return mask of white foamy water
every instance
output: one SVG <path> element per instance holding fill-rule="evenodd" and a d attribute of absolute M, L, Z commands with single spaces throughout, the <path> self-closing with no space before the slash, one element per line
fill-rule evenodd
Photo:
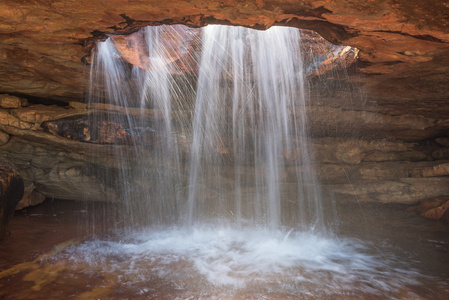
<path fill-rule="evenodd" d="M 124 285 L 144 285 L 157 278 L 182 289 L 192 290 L 217 289 L 232 294 L 241 290 L 252 289 L 268 292 L 278 291 L 315 296 L 358 292 L 381 295 L 415 283 L 418 276 L 413 270 L 406 270 L 391 257 L 377 254 L 359 240 L 343 238 L 330 238 L 306 232 L 284 231 L 275 231 L 255 228 L 242 230 L 229 227 L 216 228 L 211 226 L 205 226 L 189 229 L 171 228 L 136 232 L 124 241 L 91 241 L 69 248 L 65 254 L 77 265 L 89 264 L 91 272 L 99 272 L 103 275 L 112 274 Z"/>

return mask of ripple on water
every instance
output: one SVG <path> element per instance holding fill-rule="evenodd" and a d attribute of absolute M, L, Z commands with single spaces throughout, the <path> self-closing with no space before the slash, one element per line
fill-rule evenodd
<path fill-rule="evenodd" d="M 254 295 L 261 294 L 291 296 L 317 297 L 337 295 L 341 297 L 356 297 L 362 295 L 373 295 L 392 298 L 417 297 L 407 288 L 419 284 L 421 275 L 395 258 L 373 251 L 374 246 L 356 239 L 329 237 L 308 232 L 271 231 L 262 229 L 248 228 L 244 230 L 225 227 L 202 226 L 189 229 L 175 228 L 139 231 L 121 241 L 104 240 L 88 241 L 68 248 L 59 255 L 57 259 L 65 259 L 76 269 L 82 269 L 91 275 L 100 274 L 112 281 L 122 289 L 131 290 L 136 294 L 157 293 L 158 287 L 171 292 L 195 292 L 199 295 L 231 295 L 236 296 L 242 293 Z"/>

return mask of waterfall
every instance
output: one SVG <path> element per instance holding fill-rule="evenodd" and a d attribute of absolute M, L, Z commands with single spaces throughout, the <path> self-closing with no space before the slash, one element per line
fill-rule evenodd
<path fill-rule="evenodd" d="M 321 222 L 320 193 L 311 162 L 307 140 L 307 124 L 305 112 L 304 68 L 301 58 L 299 30 L 285 27 L 274 27 L 262 32 L 245 28 L 210 25 L 203 29 L 203 42 L 194 112 L 192 149 L 190 159 L 187 222 L 202 222 L 207 214 L 227 215 L 238 223 L 249 222 L 275 228 L 287 223 L 296 225 L 309 225 Z M 287 175 L 296 183 L 295 192 L 284 183 Z M 203 192 L 206 187 L 215 191 L 215 196 Z M 228 174 L 230 167 L 234 168 L 230 179 Z"/>
<path fill-rule="evenodd" d="M 173 55 L 167 44 L 167 37 L 174 39 L 179 37 L 180 26 L 162 26 L 160 27 L 147 27 L 137 33 L 137 38 L 127 42 L 131 49 L 138 50 L 131 58 L 143 64 L 139 66 L 132 66 L 122 58 L 118 45 L 122 41 L 111 38 L 98 44 L 92 63 L 89 102 L 90 107 L 100 107 L 91 117 L 94 126 L 107 122 L 124 128 L 127 141 L 107 147 L 112 158 L 117 161 L 117 165 L 104 175 L 106 184 L 115 187 L 121 202 L 123 216 L 122 227 L 129 228 L 151 224 L 172 224 L 177 222 L 182 195 L 181 162 L 178 141 L 183 134 L 181 128 L 175 129 L 173 110 L 189 102 L 190 94 L 194 89 L 187 78 L 174 79 L 178 66 L 169 65 Z"/>
<path fill-rule="evenodd" d="M 123 125 L 130 134 L 131 147 L 111 147 L 120 163 L 116 177 L 107 179 L 115 184 L 122 200 L 127 224 L 181 224 L 188 226 L 205 223 L 261 226 L 275 230 L 284 226 L 300 229 L 323 228 L 321 194 L 312 164 L 305 110 L 307 95 L 305 90 L 300 33 L 296 28 L 276 27 L 261 31 L 238 27 L 211 25 L 202 29 L 200 36 L 182 25 L 146 27 L 123 42 L 120 37 L 113 37 L 98 44 L 92 67 L 90 104 L 103 101 L 123 108 L 121 113 L 107 114 L 108 119 Z M 199 47 L 198 58 L 186 45 Z M 193 74 L 187 74 L 186 69 L 194 70 Z M 148 146 L 148 139 L 156 141 Z"/>
<path fill-rule="evenodd" d="M 208 26 L 200 30 L 177 25 L 145 28 L 126 37 L 116 36 L 99 43 L 92 61 L 90 107 L 97 112 L 90 115 L 90 128 L 85 138 L 103 152 L 92 160 L 92 172 L 102 183 L 101 189 L 116 191 L 118 200 L 105 215 L 116 222 L 115 230 L 105 238 L 101 236 L 57 250 L 54 258 L 36 262 L 67 278 L 67 273 L 78 282 L 87 275 L 88 291 L 79 297 L 200 299 L 271 298 L 312 298 L 327 299 L 355 297 L 416 298 L 412 288 L 421 276 L 403 260 L 405 251 L 398 247 L 398 255 L 391 254 L 391 245 L 378 237 L 364 242 L 363 230 L 356 236 L 341 234 L 327 215 L 333 209 L 322 195 L 315 171 L 306 111 L 308 98 L 304 70 L 311 68 L 302 61 L 300 31 L 280 26 L 261 32 L 240 27 Z M 355 223 L 356 228 L 378 223 L 375 215 L 372 223 Z M 31 265 L 33 277 L 40 270 Z M 430 275 L 426 280 L 435 281 Z"/>

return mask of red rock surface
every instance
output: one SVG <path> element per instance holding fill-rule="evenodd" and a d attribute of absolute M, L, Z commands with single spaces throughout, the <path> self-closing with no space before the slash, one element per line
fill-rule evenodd
<path fill-rule="evenodd" d="M 112 42 L 122 58 L 129 63 L 145 70 L 152 70 L 163 67 L 161 65 L 167 66 L 169 71 L 173 73 L 180 73 L 184 72 L 191 73 L 196 71 L 196 63 L 191 60 L 197 53 L 201 33 L 199 29 L 176 25 L 178 26 L 164 26 L 157 37 L 153 37 L 158 41 L 151 41 L 156 44 L 155 49 L 149 49 L 145 40 L 144 32 L 140 30 L 129 35 L 116 35 L 111 38 Z M 150 57 L 154 55 L 160 57 L 164 57 L 164 61 L 153 62 Z M 165 50 L 161 54 L 161 49 Z"/>
<path fill-rule="evenodd" d="M 275 25 L 285 25 L 314 30 L 333 43 L 357 47 L 360 51 L 359 71 L 369 75 L 363 79 L 368 96 L 384 110 L 394 114 L 402 113 L 406 110 L 428 115 L 444 115 L 448 114 L 449 82 L 449 4 L 443 1 L 430 1 L 386 0 L 372 1 L 338 0 L 274 1 L 270 0 L 242 1 L 232 0 L 228 1 L 180 0 L 174 1 L 112 0 L 104 1 L 70 0 L 63 1 L 53 0 L 3 0 L 0 5 L 0 92 L 63 100 L 82 99 L 88 82 L 86 61 L 94 40 L 108 35 L 133 31 L 140 26 L 164 24 L 185 24 L 191 26 L 201 26 L 212 23 L 241 25 L 262 29 Z"/>
<path fill-rule="evenodd" d="M 419 205 L 409 208 L 409 211 L 413 211 L 422 216 L 426 218 L 436 220 L 440 220 L 444 222 L 449 223 L 449 196 L 441 196 L 425 199 L 420 202 Z"/>

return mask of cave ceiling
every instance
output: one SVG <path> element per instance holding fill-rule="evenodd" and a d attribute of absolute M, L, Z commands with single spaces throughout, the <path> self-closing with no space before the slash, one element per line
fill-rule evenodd
<path fill-rule="evenodd" d="M 89 55 L 95 41 L 114 34 L 128 34 L 143 26 L 165 24 L 183 24 L 193 27 L 215 24 L 241 25 L 263 30 L 277 24 L 314 30 L 333 43 L 355 47 L 360 50 L 358 63 L 348 78 L 363 85 L 365 100 L 392 114 L 408 112 L 442 117 L 449 114 L 449 1 L 435 0 L 370 0 L 366 1 L 344 0 L 301 1 L 239 0 L 222 1 L 188 0 L 161 1 L 145 0 L 1 0 L 0 8 L 0 92 L 31 97 L 66 101 L 75 100 L 82 101 L 88 88 Z"/>

